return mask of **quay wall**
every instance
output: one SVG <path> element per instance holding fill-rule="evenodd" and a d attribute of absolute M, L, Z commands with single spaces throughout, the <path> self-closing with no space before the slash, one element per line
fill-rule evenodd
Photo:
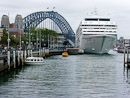
<path fill-rule="evenodd" d="M 41 57 L 45 58 L 49 56 L 56 55 L 61 55 L 64 51 L 68 51 L 69 54 L 76 54 L 76 55 L 78 54 L 77 51 L 78 53 L 77 49 L 60 50 L 54 49 L 41 49 L 40 51 L 40 49 L 36 51 L 29 50 L 25 50 L 20 52 L 21 51 L 13 51 L 13 52 L 12 54 L 8 53 L 8 55 L 4 55 L 0 56 L 0 76 L 3 74 L 12 70 L 14 70 L 23 66 L 24 66 L 24 62 L 26 58 L 31 56 L 36 57 Z"/>
<path fill-rule="evenodd" d="M 31 56 L 36 57 L 41 57 L 45 58 L 45 57 L 49 56 L 49 49 L 42 49 L 44 50 L 35 51 L 29 50 L 21 51 L 21 55 L 20 56 L 20 52 L 17 52 L 13 51 L 13 53 L 9 55 L 1 55 L 0 58 L 0 76 L 7 72 L 10 72 L 8 71 L 14 70 L 23 66 L 24 65 L 24 61 L 26 58 Z"/>

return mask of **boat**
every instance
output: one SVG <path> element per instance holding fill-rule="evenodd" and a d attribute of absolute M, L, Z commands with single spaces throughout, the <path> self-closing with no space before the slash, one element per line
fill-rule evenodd
<path fill-rule="evenodd" d="M 38 65 L 41 64 L 39 65 L 44 64 L 44 59 L 41 57 L 27 57 L 24 63 L 26 65 Z"/>
<path fill-rule="evenodd" d="M 120 46 L 118 47 L 117 48 L 117 52 L 120 53 L 125 53 L 123 52 L 128 53 L 126 52 L 130 53 L 130 50 L 129 51 L 128 48 L 130 49 L 130 47 L 130 46 L 126 46 L 124 49 L 124 46 Z"/>
<path fill-rule="evenodd" d="M 62 55 L 64 57 L 68 57 L 69 56 L 68 52 L 63 52 Z"/>
<path fill-rule="evenodd" d="M 111 19 L 108 15 L 107 17 L 98 15 L 97 11 L 96 9 L 93 13 L 93 14 L 90 15 L 82 21 L 81 21 L 79 26 L 76 32 L 76 40 L 75 38 L 76 47 L 81 49 L 84 50 L 84 53 L 89 53 L 104 54 L 108 53 L 112 47 L 114 42 L 117 38 L 117 24 L 116 26 L 115 22 L 111 21 Z"/>
<path fill-rule="evenodd" d="M 123 47 L 119 46 L 121 47 L 117 47 L 117 52 L 120 53 L 124 53 L 124 47 L 122 46 Z M 126 50 L 125 52 L 127 52 Z"/>

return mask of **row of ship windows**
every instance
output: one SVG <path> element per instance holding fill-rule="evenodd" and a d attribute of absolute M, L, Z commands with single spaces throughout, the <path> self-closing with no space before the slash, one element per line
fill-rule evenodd
<path fill-rule="evenodd" d="M 84 29 L 103 29 L 112 30 L 116 30 L 118 28 L 81 28 Z"/>
<path fill-rule="evenodd" d="M 118 27 L 115 25 L 80 25 L 83 26 L 103 26 L 114 27 Z"/>
<path fill-rule="evenodd" d="M 82 31 L 85 32 L 117 32 L 115 31 Z"/>
<path fill-rule="evenodd" d="M 94 18 L 96 19 L 92 18 L 94 19 L 85 19 L 85 21 L 110 21 L 110 19 L 100 19 Z"/>

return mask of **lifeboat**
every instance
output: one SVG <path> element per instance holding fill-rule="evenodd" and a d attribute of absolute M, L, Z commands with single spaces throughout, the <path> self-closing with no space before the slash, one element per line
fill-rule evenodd
<path fill-rule="evenodd" d="M 62 55 L 64 57 L 68 57 L 69 56 L 68 52 L 63 52 Z"/>

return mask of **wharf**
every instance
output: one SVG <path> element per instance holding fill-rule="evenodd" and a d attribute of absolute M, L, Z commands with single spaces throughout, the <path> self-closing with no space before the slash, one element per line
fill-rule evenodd
<path fill-rule="evenodd" d="M 130 42 L 126 43 L 124 39 L 124 43 L 123 41 L 124 44 L 122 50 L 124 54 L 124 68 L 126 63 L 127 64 L 127 68 L 130 68 L 130 56 L 129 58 L 130 50 Z"/>
<path fill-rule="evenodd" d="M 36 51 L 28 50 L 21 51 L 21 53 L 20 55 L 20 51 L 13 51 L 13 52 L 11 55 L 9 52 L 9 55 L 1 55 L 0 58 L 0 75 L 6 72 L 10 71 L 14 69 L 16 69 L 23 66 L 24 65 L 24 61 L 26 58 L 31 56 L 36 57 L 43 57 L 43 58 L 53 55 L 60 55 L 65 51 L 67 51 L 70 55 L 74 55 L 81 54 L 81 51 L 80 53 L 78 48 L 69 48 L 64 50 L 50 49 L 45 49 Z"/>
<path fill-rule="evenodd" d="M 9 55 L 1 55 L 0 58 L 0 75 L 1 75 L 12 70 L 22 67 L 24 65 L 24 61 L 26 58 L 31 56 L 35 57 L 39 56 L 37 57 L 43 57 L 44 58 L 48 56 L 49 56 L 49 49 L 45 49 L 37 51 L 27 50 L 21 51 L 21 53 L 20 55 L 20 51 L 13 51 L 13 52 L 11 55 L 9 52 Z"/>
<path fill-rule="evenodd" d="M 84 53 L 83 50 L 82 50 L 78 48 L 67 48 L 64 50 L 49 50 L 49 55 L 62 55 L 63 52 L 68 52 L 69 55 L 74 55 L 83 54 Z"/>

